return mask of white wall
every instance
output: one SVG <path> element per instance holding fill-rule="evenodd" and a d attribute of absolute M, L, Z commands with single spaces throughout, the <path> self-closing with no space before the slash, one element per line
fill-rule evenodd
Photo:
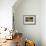
<path fill-rule="evenodd" d="M 23 0 L 22 4 L 21 2 L 20 5 L 18 5 L 16 9 L 15 5 L 16 7 L 16 3 L 13 8 L 15 9 L 13 9 L 15 20 L 15 26 L 18 31 L 23 33 L 25 38 L 28 37 L 26 38 L 31 39 L 35 41 L 36 45 L 37 46 L 41 46 L 41 28 L 40 23 L 41 25 L 40 20 L 41 13 L 40 15 L 41 9 L 41 1 L 39 0 Z M 36 25 L 24 25 L 23 22 L 23 16 L 25 15 L 36 15 Z"/>
<path fill-rule="evenodd" d="M 34 38 L 34 40 L 36 40 L 37 44 L 39 46 L 39 44 L 41 42 L 42 45 L 41 46 L 46 46 L 46 0 L 41 0 L 41 2 L 40 2 L 40 0 L 32 0 L 32 1 L 31 0 L 27 0 L 21 3 L 20 3 L 21 5 L 17 5 L 17 8 L 16 8 L 16 5 L 17 3 L 13 7 L 15 8 L 13 8 L 13 11 L 15 15 L 15 24 L 16 26 L 15 26 L 19 32 L 23 32 L 24 36 L 27 36 L 29 38 L 31 36 L 31 39 Z M 27 14 L 27 15 L 30 15 L 30 14 L 36 14 L 37 17 L 36 17 L 37 21 L 36 21 L 36 25 L 33 26 L 33 25 L 30 26 L 30 25 L 25 25 L 23 24 L 23 15 L 26 15 Z M 37 4 L 35 5 L 34 2 Z M 40 3 L 41 3 L 41 6 L 40 6 Z M 32 10 L 32 8 L 34 9 Z M 42 11 L 40 12 L 40 10 Z M 38 35 L 36 33 L 38 33 Z M 28 34 L 28 35 L 25 35 Z M 32 5 L 30 6 L 30 5 Z M 40 21 L 40 20 L 42 20 Z M 41 22 L 39 23 L 39 22 Z M 32 29 L 32 28 L 34 28 Z M 29 36 L 29 35 L 31 35 Z M 40 35 L 42 35 L 40 36 Z M 26 3 L 25 2 L 26 2 Z M 27 3 L 28 2 L 28 3 Z M 41 9 L 40 8 L 41 8 Z M 40 18 L 39 18 L 40 17 Z M 41 40 L 41 41 L 40 41 Z M 39 41 L 39 42 L 38 42 Z"/>
<path fill-rule="evenodd" d="M 15 0 L 0 0 L 0 27 L 6 27 L 10 29 L 12 28 L 12 8 L 13 4 L 17 1 Z"/>
<path fill-rule="evenodd" d="M 42 46 L 46 46 L 46 0 L 42 0 L 41 3 L 41 34 L 42 42 Z"/>

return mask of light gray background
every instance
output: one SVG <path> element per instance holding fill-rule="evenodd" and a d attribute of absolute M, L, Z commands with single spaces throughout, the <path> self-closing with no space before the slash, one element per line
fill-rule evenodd
<path fill-rule="evenodd" d="M 0 26 L 5 26 L 5 27 L 8 27 L 10 29 L 12 28 L 12 7 L 14 5 L 14 3 L 16 3 L 16 0 L 0 0 Z M 46 0 L 41 0 L 41 21 L 40 22 L 41 22 L 41 28 L 40 28 L 41 29 L 41 41 L 42 41 L 42 46 L 46 46 Z M 23 32 L 25 32 L 25 30 L 27 30 L 28 29 L 29 31 L 26 31 L 26 32 L 30 33 L 30 30 L 29 30 L 31 26 L 25 26 L 23 27 L 24 28 L 24 31 Z M 33 32 L 31 27 L 31 32 Z M 31 1 L 34 2 L 35 0 Z M 40 1 L 40 0 L 37 0 L 37 1 Z M 24 4 L 25 6 L 26 4 Z M 25 29 L 25 27 L 27 28 Z M 21 30 L 23 30 L 22 28 Z M 25 13 L 28 14 L 28 13 Z M 23 16 L 22 16 L 23 19 Z M 36 32 L 36 31 L 33 31 Z M 30 34 L 31 35 L 32 33 Z M 28 2 L 30 2 L 28 1 Z M 33 6 L 34 7 L 34 6 Z M 27 8 L 26 8 L 27 9 Z M 30 9 L 30 8 L 29 9 Z M 38 16 L 37 16 L 38 17 Z M 22 22 L 23 23 L 23 22 Z M 34 26 L 33 26 L 34 27 Z M 29 28 L 29 29 L 28 28 Z M 39 31 L 38 31 L 39 32 Z M 24 33 L 25 34 L 25 33 Z M 33 37 L 33 36 L 32 36 Z M 35 37 L 35 36 L 34 37 Z"/>

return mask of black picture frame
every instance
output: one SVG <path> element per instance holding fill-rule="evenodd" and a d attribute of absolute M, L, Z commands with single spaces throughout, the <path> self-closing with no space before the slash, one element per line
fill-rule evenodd
<path fill-rule="evenodd" d="M 36 15 L 24 15 L 23 18 L 23 24 L 26 25 L 35 25 L 36 23 Z"/>

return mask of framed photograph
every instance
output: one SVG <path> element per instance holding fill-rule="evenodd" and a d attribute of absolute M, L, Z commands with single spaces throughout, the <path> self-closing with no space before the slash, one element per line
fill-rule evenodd
<path fill-rule="evenodd" d="M 23 23 L 28 25 L 32 25 L 36 24 L 36 16 L 34 15 L 24 15 L 23 19 Z"/>

